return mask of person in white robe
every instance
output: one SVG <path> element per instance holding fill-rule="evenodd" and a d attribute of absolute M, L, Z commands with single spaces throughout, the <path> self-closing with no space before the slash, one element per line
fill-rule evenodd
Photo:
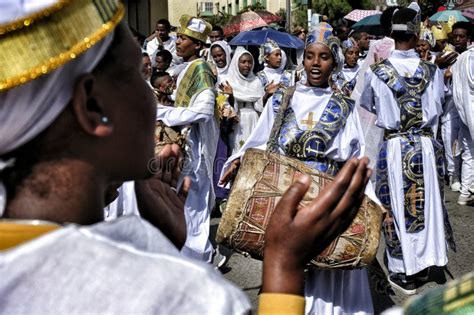
<path fill-rule="evenodd" d="M 345 60 L 344 65 L 338 77 L 336 82 L 336 86 L 344 93 L 348 96 L 350 96 L 355 87 L 359 75 L 360 67 L 358 62 L 359 58 L 359 48 L 356 43 L 352 38 L 350 38 L 342 43 L 342 50 Z"/>
<path fill-rule="evenodd" d="M 453 78 L 453 95 L 454 103 L 460 115 L 460 144 L 462 152 L 461 187 L 458 199 L 458 203 L 462 205 L 472 205 L 474 202 L 474 123 L 474 46 L 471 46 L 469 49 L 461 54 L 452 68 Z"/>
<path fill-rule="evenodd" d="M 270 147 L 271 131 L 278 116 L 282 116 L 283 122 L 279 133 L 275 140 L 277 144 L 276 152 L 282 154 L 296 157 L 319 171 L 334 175 L 339 170 L 339 166 L 352 157 L 363 157 L 365 148 L 363 135 L 357 112 L 354 108 L 354 102 L 340 93 L 335 93 L 329 85 L 328 81 L 320 81 L 321 71 L 320 61 L 313 61 L 322 55 L 319 49 L 332 56 L 332 64 L 330 69 L 325 71 L 339 72 L 343 64 L 343 57 L 336 38 L 332 36 L 331 27 L 324 22 L 317 26 L 315 31 L 307 36 L 305 67 L 308 79 L 304 82 L 297 82 L 287 110 L 283 114 L 280 110 L 282 98 L 281 90 L 269 99 L 259 120 L 257 125 L 242 148 L 229 158 L 224 166 L 221 177 L 221 184 L 226 184 L 229 172 L 234 169 L 247 149 L 254 148 L 265 150 Z M 373 306 L 366 269 L 350 270 L 325 270 L 314 268 L 310 268 L 306 275 L 305 294 L 306 305 L 305 314 L 325 314 L 329 315 L 356 314 L 373 314 Z M 326 143 L 320 143 L 316 142 L 304 145 L 298 142 L 298 137 L 309 132 L 318 132 L 321 130 L 331 133 L 331 139 Z M 319 122 L 322 116 L 329 115 L 330 103 L 340 109 L 341 116 L 334 131 Z M 296 146 L 301 145 L 304 152 L 316 152 L 314 156 L 301 153 L 297 156 L 290 152 L 293 141 Z M 376 200 L 375 195 L 369 184 L 366 193 Z M 338 103 L 337 99 L 344 101 Z"/>
<path fill-rule="evenodd" d="M 263 108 L 264 89 L 259 80 L 253 72 L 254 62 L 252 55 L 242 47 L 238 47 L 235 52 L 229 67 L 227 75 L 223 76 L 223 82 L 218 86 L 224 93 L 229 95 L 229 101 L 238 117 L 238 123 L 234 125 L 234 129 L 229 136 L 229 143 L 232 154 L 239 151 L 249 137 L 256 125 Z"/>
<path fill-rule="evenodd" d="M 184 61 L 177 55 L 176 46 L 176 36 L 169 34 L 171 30 L 171 25 L 169 21 L 165 19 L 161 19 L 156 22 L 156 27 L 153 39 L 149 40 L 146 44 L 146 51 L 149 55 L 152 61 L 153 67 L 155 64 L 155 57 L 157 52 L 162 50 L 166 50 L 170 52 L 173 56 L 171 66 L 169 67 L 174 67 L 182 63 Z"/>
<path fill-rule="evenodd" d="M 436 44 L 436 40 L 433 34 L 429 28 L 428 29 L 423 23 L 420 28 L 420 32 L 418 41 L 415 49 L 421 59 L 434 63 L 437 56 L 432 51 Z"/>
<path fill-rule="evenodd" d="M 387 247 L 389 278 L 391 285 L 406 294 L 415 294 L 416 290 L 414 275 L 425 276 L 430 266 L 446 266 L 448 262 L 446 240 L 454 247 L 453 239 L 443 196 L 443 147 L 434 137 L 442 110 L 444 94 L 443 74 L 436 66 L 420 59 L 414 49 L 419 28 L 419 11 L 407 8 L 398 10 L 394 15 L 392 36 L 397 36 L 395 49 L 387 59 L 372 66 L 365 75 L 364 88 L 360 101 L 360 105 L 377 116 L 376 125 L 385 130 L 384 138 L 377 163 L 377 195 L 388 211 L 388 215 L 383 225 Z"/>
<path fill-rule="evenodd" d="M 215 65 L 217 73 L 217 84 L 222 83 L 223 78 L 227 75 L 230 65 L 231 61 L 231 48 L 227 41 L 219 40 L 212 43 L 210 47 L 210 56 L 212 64 Z"/>
<path fill-rule="evenodd" d="M 287 65 L 287 57 L 285 51 L 279 47 L 277 43 L 271 39 L 267 39 L 267 42 L 260 46 L 259 62 L 264 64 L 264 69 L 258 72 L 257 75 L 261 81 L 263 86 L 268 89 L 270 84 L 288 87 L 293 86 L 295 82 L 294 71 L 286 70 L 285 69 Z"/>
<path fill-rule="evenodd" d="M 158 106 L 157 119 L 169 126 L 191 126 L 187 139 L 188 147 L 187 157 L 183 171 L 183 176 L 190 176 L 192 182 L 191 189 L 186 200 L 185 209 L 185 214 L 187 226 L 187 240 L 181 252 L 186 256 L 206 262 L 211 262 L 214 250 L 209 238 L 210 228 L 210 213 L 214 205 L 214 192 L 212 184 L 213 165 L 216 152 L 219 132 L 218 124 L 215 114 L 215 79 L 209 66 L 206 62 L 198 57 L 197 44 L 193 42 L 191 38 L 196 39 L 204 43 L 211 28 L 210 24 L 201 20 L 184 15 L 180 20 L 181 26 L 178 32 L 178 53 L 184 58 L 186 67 L 178 76 L 175 103 L 175 107 Z"/>

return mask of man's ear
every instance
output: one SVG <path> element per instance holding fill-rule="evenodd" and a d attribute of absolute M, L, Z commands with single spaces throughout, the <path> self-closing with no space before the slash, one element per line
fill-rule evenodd
<path fill-rule="evenodd" d="M 106 137 L 111 135 L 113 131 L 113 123 L 105 108 L 99 93 L 97 93 L 98 85 L 97 78 L 92 74 L 84 74 L 77 79 L 71 102 L 73 107 L 73 111 L 80 126 L 87 134 L 99 137 Z"/>

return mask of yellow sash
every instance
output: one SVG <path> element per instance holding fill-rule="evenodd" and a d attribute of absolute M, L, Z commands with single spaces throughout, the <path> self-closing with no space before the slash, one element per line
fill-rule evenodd
<path fill-rule="evenodd" d="M 55 230 L 61 227 L 54 224 L 31 224 L 14 222 L 4 221 L 0 221 L 0 251 L 8 249 L 14 247 L 31 240 L 41 236 L 47 233 Z"/>

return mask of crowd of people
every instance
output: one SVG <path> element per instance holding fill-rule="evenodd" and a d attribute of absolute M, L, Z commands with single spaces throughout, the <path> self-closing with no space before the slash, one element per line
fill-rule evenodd
<path fill-rule="evenodd" d="M 335 178 L 307 207 L 298 206 L 310 185 L 309 176 L 302 176 L 290 186 L 275 209 L 266 233 L 259 312 L 263 314 L 374 314 L 367 269 L 322 269 L 306 265 L 351 223 L 365 195 L 386 209 L 383 225 L 389 284 L 406 295 L 417 294 L 417 287 L 427 282 L 432 269 L 448 265 L 448 249 L 457 250 L 444 197 L 445 186 L 459 194 L 458 205 L 474 205 L 474 51 L 471 22 L 429 23 L 415 1 L 407 7 L 388 7 L 380 17 L 384 38 L 324 21 L 307 29 L 297 26 L 292 34 L 305 42 L 304 49 L 288 49 L 270 38 L 259 47 L 231 46 L 220 26 L 183 14 L 174 35 L 169 20 L 157 20 L 155 32 L 146 38 L 123 23 L 124 8 L 120 1 L 88 0 L 70 3 L 41 0 L 32 5 L 26 1 L 6 0 L 0 28 L 0 46 L 5 56 L 0 71 L 0 293 L 0 313 L 162 313 L 243 314 L 252 310 L 246 295 L 218 273 L 228 260 L 210 240 L 210 213 L 225 211 L 226 202 L 246 151 L 251 148 L 269 150 L 303 162 L 306 166 Z M 73 32 L 60 31 L 65 25 L 89 25 Z M 178 136 L 173 140 L 162 138 L 167 129 Z"/>

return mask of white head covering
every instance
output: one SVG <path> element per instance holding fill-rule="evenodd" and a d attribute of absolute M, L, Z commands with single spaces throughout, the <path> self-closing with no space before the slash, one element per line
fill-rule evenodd
<path fill-rule="evenodd" d="M 114 32 L 112 31 L 103 39 L 71 61 L 51 72 L 28 82 L 0 93 L 0 156 L 18 148 L 34 138 L 48 127 L 59 115 L 70 101 L 76 79 L 81 75 L 92 71 L 105 54 L 112 41 Z M 17 1 L 11 5 L 12 10 L 3 10 L 8 3 L 1 2 L 2 16 L 2 21 L 10 21 L 18 19 L 32 13 L 28 4 L 31 1 L 22 1 L 23 6 L 19 5 Z M 5 187 L 0 180 L 0 217 L 5 209 L 7 199 Z M 0 158 L 0 174 L 3 169 L 14 165 L 14 160 L 5 161 Z M 3 14 L 13 14 L 8 18 Z"/>
<path fill-rule="evenodd" d="M 279 83 L 284 72 L 287 61 L 287 59 L 286 54 L 284 50 L 281 50 L 281 53 L 282 57 L 280 66 L 277 68 L 273 68 L 269 67 L 267 63 L 265 61 L 265 66 L 263 70 L 262 71 L 264 72 L 269 84 L 272 80 L 275 83 Z"/>
<path fill-rule="evenodd" d="M 247 102 L 255 102 L 264 95 L 263 87 L 260 81 L 253 72 L 253 68 L 255 65 L 253 58 L 249 51 L 240 46 L 236 49 L 229 68 L 228 73 L 224 79 L 229 82 L 233 89 L 233 94 L 234 98 L 238 101 Z M 252 69 L 247 77 L 243 76 L 240 72 L 238 66 L 240 57 L 244 54 L 248 54 L 252 57 L 253 65 Z"/>
<path fill-rule="evenodd" d="M 216 46 L 218 46 L 224 50 L 226 57 L 226 66 L 222 68 L 220 68 L 216 66 L 217 70 L 219 76 L 227 74 L 231 61 L 231 48 L 229 44 L 225 41 L 215 41 L 215 42 L 211 44 L 209 52 L 210 55 L 212 60 L 214 61 L 214 59 L 212 56 L 212 49 Z"/>

